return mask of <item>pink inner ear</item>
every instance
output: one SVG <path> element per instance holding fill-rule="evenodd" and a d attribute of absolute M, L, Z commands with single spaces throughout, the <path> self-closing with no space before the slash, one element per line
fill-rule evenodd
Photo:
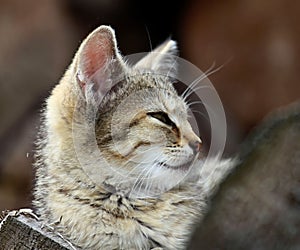
<path fill-rule="evenodd" d="M 114 56 L 114 46 L 113 35 L 107 30 L 99 30 L 95 33 L 93 33 L 84 46 L 82 51 L 82 55 L 80 59 L 80 65 L 81 71 L 84 75 L 84 79 L 89 79 L 93 78 L 96 74 L 100 73 L 106 69 L 107 65 L 106 65 Z"/>

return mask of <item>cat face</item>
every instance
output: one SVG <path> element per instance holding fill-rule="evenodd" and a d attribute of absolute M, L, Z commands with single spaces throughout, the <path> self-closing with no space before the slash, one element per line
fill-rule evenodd
<path fill-rule="evenodd" d="M 82 44 L 77 55 L 75 72 L 76 80 L 88 109 L 95 110 L 94 114 L 95 119 L 94 128 L 98 149 L 106 163 L 105 168 L 112 168 L 105 181 L 110 185 L 123 190 L 126 186 L 130 196 L 151 195 L 170 189 L 180 182 L 188 174 L 191 167 L 200 150 L 201 140 L 193 131 L 188 120 L 188 107 L 183 99 L 177 93 L 172 84 L 172 80 L 176 75 L 175 59 L 176 46 L 174 41 L 167 41 L 134 65 L 130 66 L 126 64 L 117 50 L 115 37 L 112 29 L 103 25 L 92 33 Z"/>

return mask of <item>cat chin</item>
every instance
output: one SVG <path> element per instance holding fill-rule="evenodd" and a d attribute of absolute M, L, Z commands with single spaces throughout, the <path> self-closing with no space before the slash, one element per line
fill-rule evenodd
<path fill-rule="evenodd" d="M 170 190 L 179 186 L 188 179 L 190 180 L 189 176 L 194 176 L 194 159 L 179 165 L 169 165 L 162 163 L 157 162 L 150 164 L 146 164 L 140 167 L 139 169 L 135 168 L 136 171 L 132 171 L 132 169 L 120 169 L 116 166 L 110 168 L 114 170 L 114 176 L 110 175 L 105 181 L 108 187 L 114 187 L 110 192 L 117 192 L 122 193 L 130 198 L 150 198 L 157 197 Z"/>
<path fill-rule="evenodd" d="M 191 167 L 190 169 L 191 162 L 187 166 L 183 165 L 178 166 L 174 167 L 170 166 L 166 167 L 158 166 L 152 173 L 151 177 L 144 181 L 142 187 L 131 190 L 129 198 L 149 198 L 158 197 L 162 195 L 162 194 L 179 186 L 187 179 L 190 174 Z"/>

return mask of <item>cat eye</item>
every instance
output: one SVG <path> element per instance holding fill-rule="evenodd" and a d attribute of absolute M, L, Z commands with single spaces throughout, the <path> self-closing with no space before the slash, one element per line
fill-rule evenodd
<path fill-rule="evenodd" d="M 165 112 L 159 111 L 161 112 L 149 112 L 146 114 L 154 118 L 155 118 L 160 121 L 167 125 L 173 127 L 171 128 L 176 128 L 176 125 L 169 117 Z"/>

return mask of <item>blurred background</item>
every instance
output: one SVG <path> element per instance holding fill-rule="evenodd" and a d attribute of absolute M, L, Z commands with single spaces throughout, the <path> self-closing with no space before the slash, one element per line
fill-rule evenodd
<path fill-rule="evenodd" d="M 299 82 L 300 62 L 300 2 L 289 0 L 242 1 L 236 0 L 219 1 L 215 0 L 160 1 L 116 0 L 29 0 L 25 1 L 11 0 L 0 0 L 0 156 L 0 210 L 31 206 L 31 193 L 33 181 L 33 145 L 39 124 L 39 116 L 44 100 L 65 71 L 80 43 L 88 33 L 101 24 L 109 24 L 115 29 L 120 50 L 124 55 L 132 53 L 148 51 L 169 37 L 178 41 L 181 56 L 205 71 L 215 62 L 217 67 L 224 64 L 224 67 L 210 77 L 223 103 L 228 119 L 228 138 L 226 154 L 231 155 L 238 151 L 240 144 L 251 130 L 270 112 L 300 99 L 300 86 Z"/>

